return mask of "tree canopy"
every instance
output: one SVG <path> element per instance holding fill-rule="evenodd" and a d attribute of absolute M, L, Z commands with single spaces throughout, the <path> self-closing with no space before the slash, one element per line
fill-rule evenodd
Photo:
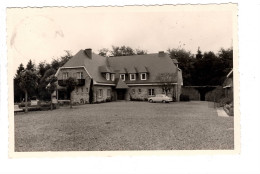
<path fill-rule="evenodd" d="M 190 53 L 190 52 L 183 49 L 168 49 L 169 54 L 172 59 L 176 59 L 179 63 L 179 68 L 182 69 L 184 85 L 187 86 L 193 85 L 196 86 L 202 86 L 221 85 L 223 82 L 228 72 L 232 69 L 233 65 L 233 48 L 225 49 L 221 48 L 217 54 L 211 51 L 202 53 L 199 47 L 195 56 Z"/>
<path fill-rule="evenodd" d="M 14 78 L 14 101 L 17 102 L 21 102 L 22 100 L 25 96 L 24 90 L 19 86 L 21 74 L 24 70 L 29 70 L 29 71 L 34 73 L 36 76 L 34 80 L 37 84 L 37 87 L 32 90 L 33 91 L 28 92 L 28 98 L 30 98 L 33 96 L 38 96 L 36 97 L 42 100 L 50 100 L 50 97 L 49 92 L 46 88 L 46 87 L 49 83 L 49 79 L 55 74 L 58 68 L 62 66 L 71 58 L 72 58 L 72 55 L 70 51 L 65 50 L 65 55 L 55 59 L 53 59 L 51 63 L 46 63 L 45 61 L 41 62 L 36 66 L 32 61 L 33 60 L 29 60 L 25 68 L 23 64 L 20 64 L 18 68 L 17 69 L 16 74 Z"/>
<path fill-rule="evenodd" d="M 107 56 L 112 56 L 114 57 L 119 56 L 123 56 L 140 55 L 147 54 L 147 51 L 145 50 L 138 49 L 134 49 L 129 46 L 122 45 L 124 46 L 112 46 L 112 49 L 110 50 L 106 48 L 104 48 L 100 49 L 98 54 L 102 56 L 109 57 Z"/>

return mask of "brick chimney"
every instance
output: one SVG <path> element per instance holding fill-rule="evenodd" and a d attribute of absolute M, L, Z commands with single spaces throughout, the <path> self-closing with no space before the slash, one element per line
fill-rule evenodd
<path fill-rule="evenodd" d="M 164 51 L 159 51 L 158 56 L 160 57 L 164 57 L 165 55 Z"/>
<path fill-rule="evenodd" d="M 87 56 L 88 57 L 91 59 L 92 59 L 92 49 L 88 48 L 89 49 L 85 49 L 84 52 Z"/>

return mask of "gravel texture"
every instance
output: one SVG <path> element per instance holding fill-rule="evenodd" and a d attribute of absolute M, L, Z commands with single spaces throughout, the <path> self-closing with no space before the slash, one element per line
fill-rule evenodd
<path fill-rule="evenodd" d="M 15 114 L 15 151 L 98 151 L 121 150 L 209 150 L 234 149 L 234 132 L 233 117 L 218 117 L 212 103 L 206 102 L 177 102 L 165 104 L 159 103 L 137 102 L 115 102 L 98 104 L 75 106 L 71 109 L 66 107 L 51 111 L 32 111 L 27 114 L 23 113 Z"/>

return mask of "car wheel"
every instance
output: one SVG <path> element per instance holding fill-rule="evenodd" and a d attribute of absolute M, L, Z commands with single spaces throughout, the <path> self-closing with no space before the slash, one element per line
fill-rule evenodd
<path fill-rule="evenodd" d="M 166 103 L 166 101 L 164 100 L 161 102 Z"/>
<path fill-rule="evenodd" d="M 148 101 L 151 103 L 153 103 L 153 100 L 151 99 Z"/>

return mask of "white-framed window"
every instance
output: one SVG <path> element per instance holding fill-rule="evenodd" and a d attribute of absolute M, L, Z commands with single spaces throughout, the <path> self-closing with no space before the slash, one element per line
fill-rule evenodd
<path fill-rule="evenodd" d="M 130 81 L 132 81 L 136 80 L 136 74 L 130 74 Z"/>
<path fill-rule="evenodd" d="M 111 95 L 111 89 L 107 89 L 107 97 L 110 97 Z"/>
<path fill-rule="evenodd" d="M 62 75 L 62 79 L 65 80 L 68 78 L 68 72 L 64 72 Z"/>
<path fill-rule="evenodd" d="M 147 77 L 146 73 L 141 73 L 140 76 L 141 76 L 141 80 L 146 80 L 147 78 Z"/>
<path fill-rule="evenodd" d="M 148 95 L 151 96 L 155 95 L 154 89 L 148 89 Z"/>
<path fill-rule="evenodd" d="M 110 80 L 110 73 L 106 73 L 106 80 Z"/>
<path fill-rule="evenodd" d="M 77 79 L 83 79 L 83 72 L 77 72 Z"/>
<path fill-rule="evenodd" d="M 125 74 L 120 74 L 120 78 L 124 81 L 125 81 Z"/>
<path fill-rule="evenodd" d="M 98 89 L 98 96 L 99 98 L 103 97 L 103 90 L 102 89 Z"/>
<path fill-rule="evenodd" d="M 115 74 L 111 74 L 111 80 L 114 81 L 115 79 Z"/>

